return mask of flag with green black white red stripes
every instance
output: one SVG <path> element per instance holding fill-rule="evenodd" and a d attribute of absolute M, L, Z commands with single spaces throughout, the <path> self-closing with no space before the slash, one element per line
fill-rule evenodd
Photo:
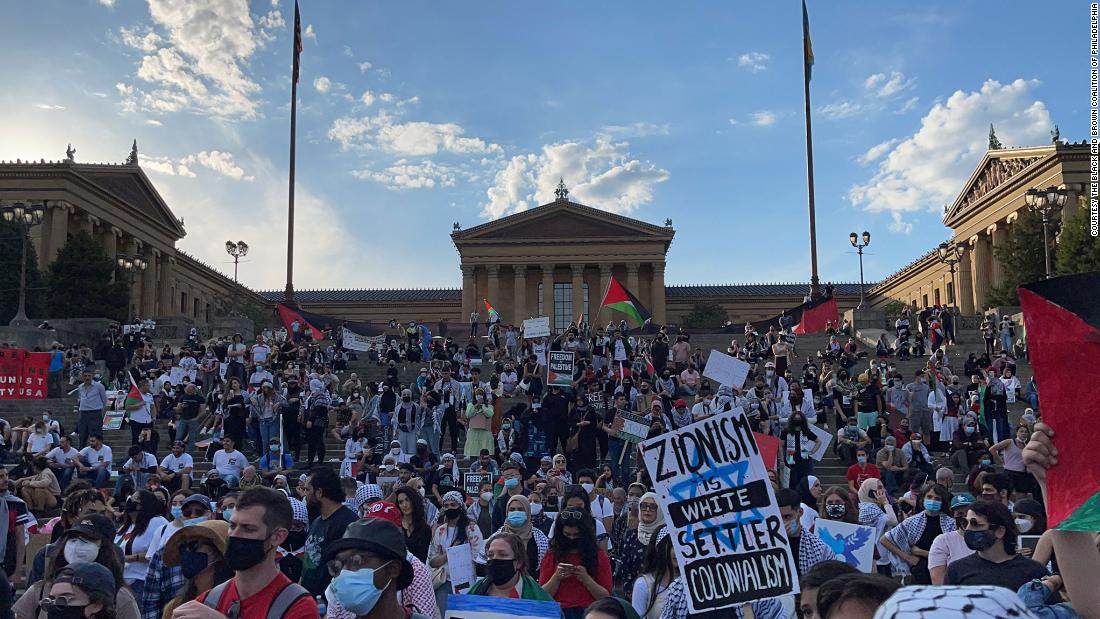
<path fill-rule="evenodd" d="M 651 314 L 634 295 L 613 276 L 600 307 L 606 307 L 623 313 L 634 319 L 640 326 L 651 320 Z"/>

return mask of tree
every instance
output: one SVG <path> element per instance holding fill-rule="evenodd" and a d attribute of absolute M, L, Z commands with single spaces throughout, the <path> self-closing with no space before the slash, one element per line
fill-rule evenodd
<path fill-rule="evenodd" d="M 994 256 L 1001 264 L 1004 279 L 1002 285 L 993 289 L 988 300 L 989 305 L 1015 306 L 1019 304 L 1017 289 L 1020 285 L 1040 280 L 1045 277 L 1045 265 L 1043 229 L 1040 217 L 1027 209 L 1019 211 L 1019 217 L 1012 227 L 1004 246 L 994 248 Z"/>
<path fill-rule="evenodd" d="M 728 319 L 727 311 L 718 303 L 711 302 L 709 303 L 700 303 L 694 304 L 690 313 L 685 316 L 683 321 L 685 326 L 694 329 L 718 329 L 724 326 Z"/>
<path fill-rule="evenodd" d="M 18 226 L 0 219 L 0 324 L 6 325 L 16 314 L 18 304 L 20 281 L 20 269 L 19 262 L 22 250 L 21 232 Z M 42 274 L 38 268 L 38 258 L 33 244 L 28 240 L 26 262 L 26 313 L 29 317 L 38 318 L 43 317 L 44 283 Z"/>
<path fill-rule="evenodd" d="M 115 273 L 115 263 L 113 257 L 107 255 L 103 247 L 83 229 L 69 235 L 57 259 L 49 266 L 49 289 L 47 307 L 49 317 L 56 318 L 94 317 L 107 318 L 123 322 L 128 318 L 129 284 L 121 274 L 113 283 L 111 278 Z"/>
<path fill-rule="evenodd" d="M 1055 263 L 1054 267 L 1056 275 L 1067 275 L 1100 270 L 1100 238 L 1092 236 L 1090 228 L 1091 222 L 1089 207 L 1085 206 L 1077 208 L 1075 213 L 1064 222 L 1055 253 Z"/>

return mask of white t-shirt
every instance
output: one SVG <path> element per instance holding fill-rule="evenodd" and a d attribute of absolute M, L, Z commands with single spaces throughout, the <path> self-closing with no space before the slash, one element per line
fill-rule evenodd
<path fill-rule="evenodd" d="M 152 418 L 151 413 L 153 406 L 153 397 L 151 393 L 143 393 L 142 396 L 144 404 L 141 408 L 129 411 L 131 421 L 138 423 L 152 423 Z"/>
<path fill-rule="evenodd" d="M 173 453 L 169 453 L 162 461 L 160 466 L 167 471 L 174 473 L 180 472 L 187 468 L 193 468 L 193 459 L 191 455 L 186 453 L 178 457 Z"/>
<path fill-rule="evenodd" d="M 601 495 L 597 495 L 594 499 L 591 500 L 591 508 L 592 516 L 597 519 L 614 516 L 614 507 L 611 500 Z"/>
<path fill-rule="evenodd" d="M 157 462 L 155 456 L 146 452 L 143 452 L 141 462 L 136 461 L 132 458 L 130 458 L 124 463 L 124 467 L 126 467 L 140 471 L 143 469 L 147 469 L 150 467 L 157 467 Z"/>
<path fill-rule="evenodd" d="M 213 459 L 213 463 L 220 476 L 231 475 L 239 478 L 244 468 L 249 464 L 244 454 L 237 450 L 228 453 L 223 449 L 216 452 Z"/>
<path fill-rule="evenodd" d="M 79 452 L 82 457 L 85 458 L 89 466 L 93 468 L 110 468 L 112 463 L 112 450 L 107 444 L 102 444 L 98 450 L 93 450 L 89 445 Z"/>
<path fill-rule="evenodd" d="M 47 454 L 48 459 L 52 462 L 63 465 L 67 465 L 71 461 L 75 459 L 79 456 L 79 452 L 74 448 L 70 446 L 69 451 L 67 452 L 62 451 L 61 447 L 56 447 Z"/>
<path fill-rule="evenodd" d="M 53 437 L 49 434 L 40 435 L 36 433 L 31 433 L 27 440 L 28 448 L 31 453 L 38 453 L 44 450 L 48 450 L 53 444 Z"/>
<path fill-rule="evenodd" d="M 155 516 L 149 522 L 145 530 L 141 535 L 133 536 L 133 524 L 128 528 L 126 533 L 116 536 L 116 543 L 123 551 L 124 555 L 130 554 L 135 555 L 144 555 L 147 551 L 155 538 L 159 537 L 160 530 L 168 521 L 160 516 Z M 123 576 L 127 584 L 131 584 L 136 581 L 144 581 L 149 567 L 148 561 L 125 561 Z M 133 542 L 131 547 L 130 542 L 131 536 Z"/>
<path fill-rule="evenodd" d="M 181 368 L 186 372 L 190 372 L 191 370 L 195 369 L 197 365 L 197 361 L 191 355 L 187 355 L 180 359 L 177 365 Z"/>
<path fill-rule="evenodd" d="M 267 359 L 271 351 L 270 347 L 264 344 L 258 344 L 252 347 L 252 359 L 254 363 L 264 363 Z"/>
<path fill-rule="evenodd" d="M 176 526 L 173 522 L 169 521 L 163 525 L 158 527 L 146 552 L 146 558 L 151 561 L 156 552 L 162 548 L 175 532 L 182 530 L 182 526 Z"/>

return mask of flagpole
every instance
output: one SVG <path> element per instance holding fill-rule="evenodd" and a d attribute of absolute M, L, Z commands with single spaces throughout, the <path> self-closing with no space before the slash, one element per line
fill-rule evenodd
<path fill-rule="evenodd" d="M 284 303 L 292 307 L 296 307 L 293 278 L 294 228 L 295 174 L 296 152 L 296 116 L 297 86 L 299 75 L 300 16 L 297 2 L 295 2 L 295 31 L 292 44 L 294 62 L 293 66 L 289 152 L 289 186 L 288 211 L 287 277 Z"/>
<path fill-rule="evenodd" d="M 808 198 L 810 247 L 811 257 L 811 271 L 810 294 L 811 300 L 818 300 L 821 296 L 818 274 L 818 269 L 816 239 L 816 224 L 814 186 L 810 94 L 810 45 L 807 10 L 804 0 L 802 4 L 803 12 L 804 90 L 806 137 Z"/>

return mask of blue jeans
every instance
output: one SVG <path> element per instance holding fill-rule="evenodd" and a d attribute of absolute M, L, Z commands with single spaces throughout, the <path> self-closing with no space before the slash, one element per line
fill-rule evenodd
<path fill-rule="evenodd" d="M 259 419 L 260 447 L 261 456 L 268 455 L 270 440 L 279 438 L 279 417 L 272 417 L 271 419 Z"/>
<path fill-rule="evenodd" d="M 193 452 L 196 436 L 200 427 L 196 419 L 189 420 L 179 419 L 176 424 L 176 435 L 175 440 L 180 441 L 185 441 L 186 449 L 186 453 Z"/>
<path fill-rule="evenodd" d="M 624 487 L 628 486 L 630 481 L 629 478 L 631 467 L 631 457 L 634 445 L 618 438 L 608 437 L 608 457 L 610 466 L 612 470 L 613 479 L 619 484 Z M 620 456 L 623 462 L 620 465 Z"/>
<path fill-rule="evenodd" d="M 92 480 L 95 487 L 98 489 L 104 488 L 108 482 L 110 477 L 110 471 L 106 468 L 96 468 L 89 472 L 79 474 L 79 478 Z"/>
<path fill-rule="evenodd" d="M 74 468 L 61 468 L 57 475 L 60 488 L 63 490 L 71 483 L 76 469 Z"/>

